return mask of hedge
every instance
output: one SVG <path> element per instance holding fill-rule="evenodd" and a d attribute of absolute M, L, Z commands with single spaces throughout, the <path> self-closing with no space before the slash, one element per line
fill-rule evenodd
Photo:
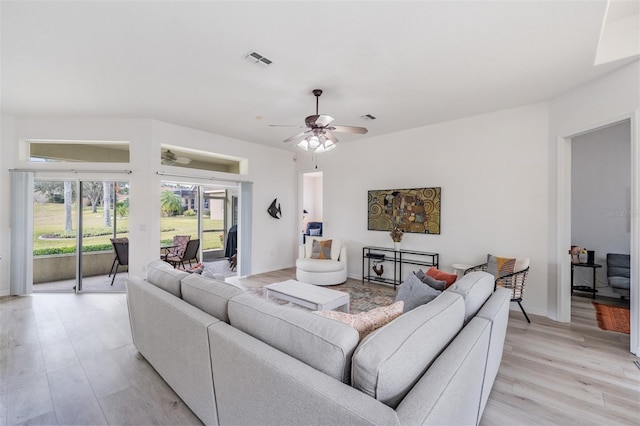
<path fill-rule="evenodd" d="M 69 247 L 48 248 L 36 249 L 32 252 L 34 256 L 54 255 L 61 254 L 69 254 L 76 253 L 76 246 L 67 246 Z M 112 244 L 102 244 L 83 246 L 82 252 L 93 252 L 108 251 L 112 250 Z"/>

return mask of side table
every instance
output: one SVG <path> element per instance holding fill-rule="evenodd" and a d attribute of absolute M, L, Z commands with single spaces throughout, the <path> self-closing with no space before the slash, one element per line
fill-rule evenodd
<path fill-rule="evenodd" d="M 590 263 L 571 263 L 571 293 L 572 295 L 574 290 L 592 293 L 592 299 L 595 299 L 596 291 L 597 293 L 596 286 L 596 269 L 601 268 L 603 265 L 593 263 L 589 264 Z M 591 288 L 587 286 L 574 286 L 574 267 L 581 267 L 592 268 L 593 272 L 593 279 Z"/>
<path fill-rule="evenodd" d="M 475 265 L 471 265 L 462 263 L 455 263 L 451 265 L 454 270 L 454 274 L 455 272 L 458 276 L 459 279 L 463 274 L 464 276 L 464 271 L 474 266 Z"/>

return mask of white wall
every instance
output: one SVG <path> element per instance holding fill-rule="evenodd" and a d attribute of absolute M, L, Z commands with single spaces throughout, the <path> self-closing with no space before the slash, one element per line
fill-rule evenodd
<path fill-rule="evenodd" d="M 160 153 L 159 144 L 177 145 L 235 157 L 248 159 L 248 174 L 241 179 L 253 182 L 253 207 L 252 274 L 256 274 L 293 266 L 297 255 L 298 236 L 297 229 L 301 213 L 298 209 L 296 173 L 293 153 L 184 127 L 157 121 L 153 121 L 153 141 L 157 146 L 158 157 Z M 274 219 L 267 213 L 267 209 L 275 197 L 282 208 L 282 219 Z M 237 179 L 239 176 L 218 172 L 210 172 L 202 175 L 208 177 L 213 176 L 219 179 Z M 159 211 L 159 185 L 154 196 L 155 211 Z M 155 233 L 152 244 L 159 244 L 159 233 Z M 185 173 L 185 169 L 178 169 L 178 174 L 194 174 L 191 170 Z M 153 219 L 160 221 L 157 214 Z M 164 165 L 162 169 L 171 169 Z M 158 224 L 155 229 L 160 229 Z"/>
<path fill-rule="evenodd" d="M 598 296 L 618 296 L 608 288 L 606 276 L 606 253 L 621 253 L 628 254 L 630 249 L 630 171 L 630 122 L 627 121 L 572 138 L 571 147 L 571 240 L 572 244 L 595 251 L 595 262 L 604 266 L 596 270 L 597 278 Z M 573 284 L 591 286 L 593 278 L 592 270 L 588 268 L 575 268 Z"/>
<path fill-rule="evenodd" d="M 339 236 L 348 241 L 349 277 L 360 278 L 362 273 L 362 247 L 366 245 L 393 246 L 388 232 L 367 231 L 367 190 L 438 186 L 442 188 L 441 235 L 404 234 L 402 248 L 439 252 L 441 269 L 452 271 L 451 264 L 459 262 L 473 264 L 485 263 L 487 253 L 503 256 L 531 258 L 531 272 L 528 280 L 524 305 L 528 312 L 547 315 L 547 231 L 548 151 L 548 109 L 546 104 L 535 104 L 377 137 L 340 143 L 334 151 L 320 155 L 319 167 L 324 173 L 324 234 Z M 310 157 L 303 154 L 297 159 L 300 170 L 311 169 Z"/>
<path fill-rule="evenodd" d="M 294 228 L 297 223 L 295 181 L 296 175 L 292 153 L 183 127 L 151 120 L 89 119 L 27 119 L 3 117 L 2 138 L 2 184 L 0 188 L 0 198 L 9 199 L 9 169 L 51 167 L 68 170 L 69 164 L 32 164 L 20 159 L 21 140 L 28 139 L 111 140 L 130 141 L 130 164 L 74 164 L 72 168 L 84 170 L 133 170 L 131 175 L 89 173 L 80 175 L 60 173 L 51 174 L 39 173 L 41 177 L 99 179 L 104 178 L 129 179 L 131 196 L 130 225 L 130 272 L 137 275 L 144 275 L 144 265 L 157 257 L 159 244 L 160 181 L 169 179 L 155 174 L 161 171 L 200 176 L 198 183 L 211 183 L 211 176 L 221 179 L 237 179 L 239 176 L 216 172 L 201 172 L 159 165 L 161 143 L 220 153 L 249 160 L 249 173 L 241 178 L 254 182 L 252 272 L 257 273 L 293 266 L 297 244 L 294 237 Z M 0 249 L 2 256 L 0 263 L 0 295 L 9 294 L 7 247 L 10 247 L 8 214 L 4 212 L 0 218 L 2 233 Z M 265 210 L 276 196 L 283 207 L 283 219 L 272 219 Z M 275 244 L 279 241 L 291 241 L 291 244 Z"/>

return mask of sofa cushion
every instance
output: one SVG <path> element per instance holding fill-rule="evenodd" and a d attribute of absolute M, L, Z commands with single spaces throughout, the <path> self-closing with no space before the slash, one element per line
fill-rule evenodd
<path fill-rule="evenodd" d="M 174 269 L 170 264 L 161 260 L 157 260 L 147 264 L 146 279 L 147 281 L 168 292 L 180 298 L 182 297 L 181 290 L 181 280 L 190 275 L 188 273 Z"/>
<path fill-rule="evenodd" d="M 613 288 L 621 289 L 630 290 L 630 278 L 615 276 L 611 277 L 609 277 L 608 280 L 609 285 Z"/>
<path fill-rule="evenodd" d="M 331 252 L 332 240 L 314 240 L 312 243 L 312 250 L 311 259 L 320 259 L 327 260 L 331 259 Z"/>
<path fill-rule="evenodd" d="M 435 267 L 432 267 L 427 270 L 426 275 L 436 280 L 445 281 L 447 287 L 453 284 L 457 279 L 457 275 L 445 272 L 440 270 Z"/>
<path fill-rule="evenodd" d="M 446 290 L 452 292 L 462 295 L 465 302 L 465 323 L 469 321 L 476 314 L 493 292 L 494 288 L 494 279 L 492 275 L 486 272 L 478 271 L 466 274 Z"/>
<path fill-rule="evenodd" d="M 336 311 L 314 311 L 313 313 L 348 324 L 358 331 L 360 340 L 375 330 L 385 325 L 402 315 L 404 302 L 399 301 L 389 305 L 376 308 L 356 314 L 352 314 Z"/>
<path fill-rule="evenodd" d="M 239 288 L 227 283 L 213 279 L 207 278 L 197 274 L 191 274 L 182 280 L 181 285 L 182 296 L 183 300 L 209 314 L 223 321 L 229 323 L 228 310 L 228 301 L 233 297 L 244 292 Z"/>
<path fill-rule="evenodd" d="M 304 245 L 305 249 L 305 258 L 311 258 L 313 245 L 313 241 L 322 241 L 331 240 L 331 259 L 336 261 L 339 259 L 342 246 L 342 240 L 338 238 L 312 237 L 308 237 Z"/>
<path fill-rule="evenodd" d="M 391 407 L 395 408 L 429 367 L 433 361 L 457 334 L 463 326 L 465 306 L 462 296 L 452 292 L 444 292 L 431 302 L 404 314 L 385 326 L 375 331 L 362 341 L 354 353 L 352 361 L 352 386 Z"/>
<path fill-rule="evenodd" d="M 229 319 L 232 326 L 332 377 L 345 383 L 349 382 L 352 355 L 359 341 L 359 333 L 349 325 L 302 310 L 274 304 L 264 299 L 246 293 L 234 297 L 229 301 L 228 310 Z"/>
<path fill-rule="evenodd" d="M 404 301 L 404 311 L 405 313 L 421 305 L 428 303 L 437 297 L 441 292 L 423 283 L 414 273 L 410 273 L 402 284 L 398 287 L 395 301 Z"/>

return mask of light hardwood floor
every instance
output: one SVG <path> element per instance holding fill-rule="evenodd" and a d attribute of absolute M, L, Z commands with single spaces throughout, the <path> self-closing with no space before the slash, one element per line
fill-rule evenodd
<path fill-rule="evenodd" d="M 106 424 L 202 424 L 145 360 L 138 356 L 131 340 L 125 294 L 42 294 L 18 298 L 12 297 L 0 298 L 0 425 L 33 424 L 76 424 L 83 425 Z M 629 336 L 597 329 L 590 298 L 573 297 L 574 322 L 564 325 L 531 314 L 532 324 L 527 324 L 519 311 L 511 311 L 502 365 L 482 419 L 481 425 L 550 424 L 638 424 L 640 417 L 640 372 L 632 361 L 636 358 L 628 352 Z M 295 277 L 294 268 L 240 279 L 246 287 L 257 287 Z"/>

